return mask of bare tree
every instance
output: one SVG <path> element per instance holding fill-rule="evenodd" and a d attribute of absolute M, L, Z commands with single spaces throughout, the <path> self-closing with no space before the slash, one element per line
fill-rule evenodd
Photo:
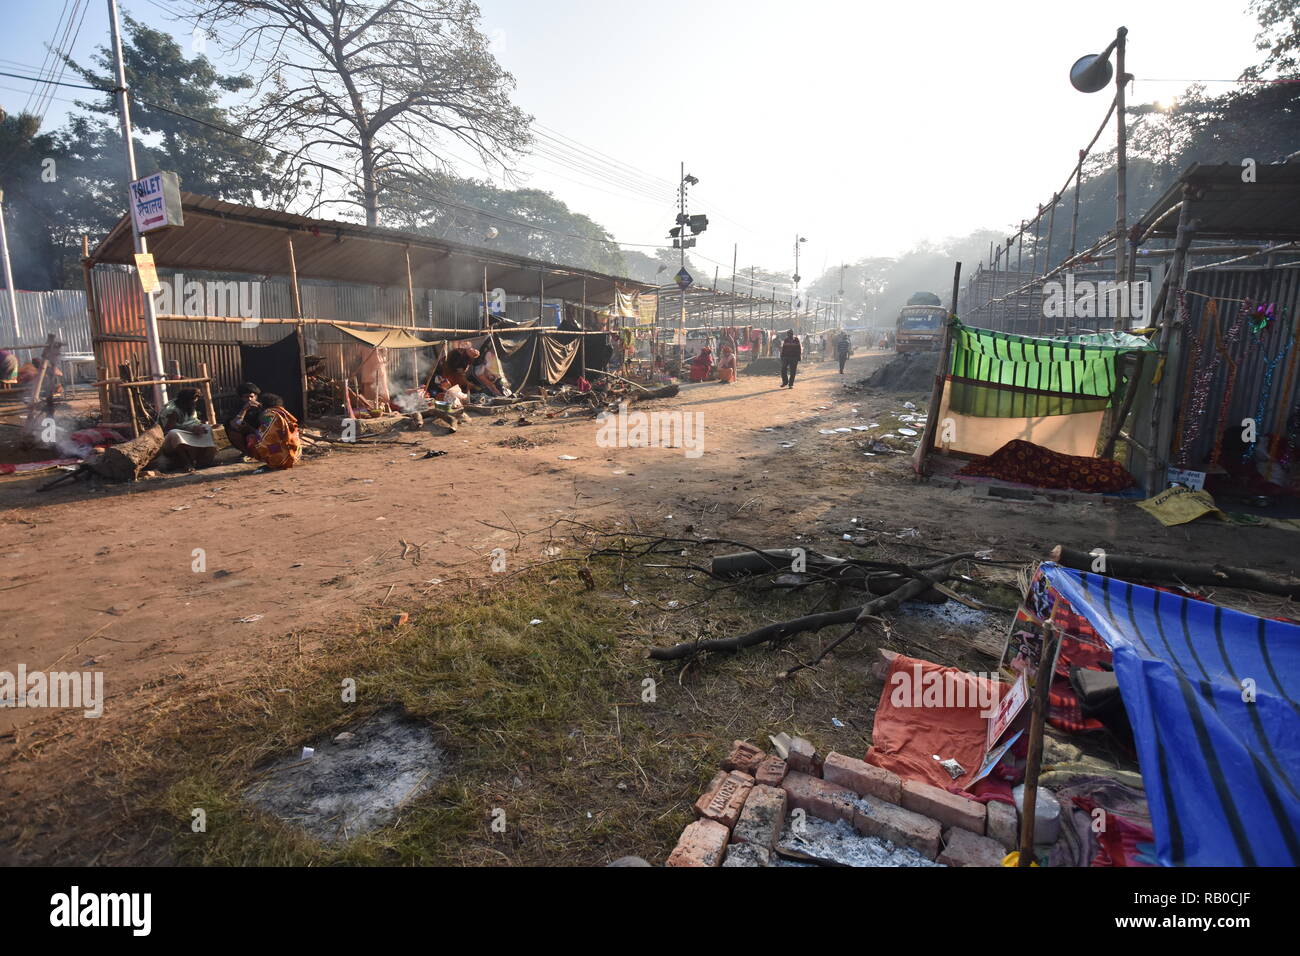
<path fill-rule="evenodd" d="M 285 168 L 295 194 L 313 187 L 312 212 L 331 204 L 360 206 L 369 225 L 379 224 L 387 193 L 451 168 L 444 151 L 450 143 L 466 144 L 485 165 L 496 163 L 507 173 L 514 157 L 529 143 L 531 118 L 510 102 L 515 79 L 499 65 L 479 27 L 480 12 L 474 3 L 461 0 L 191 0 L 191 16 L 199 28 L 213 31 L 234 26 L 237 51 L 249 58 L 259 79 L 253 102 L 245 111 L 245 122 L 259 139 L 284 146 L 290 157 Z M 331 179 L 340 172 L 346 179 L 345 196 L 331 195 Z"/>

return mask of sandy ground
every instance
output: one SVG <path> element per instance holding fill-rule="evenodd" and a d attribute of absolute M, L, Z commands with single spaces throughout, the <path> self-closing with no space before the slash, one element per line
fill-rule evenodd
<path fill-rule="evenodd" d="M 1290 531 L 1233 527 L 1208 520 L 1169 530 L 1130 505 L 1090 503 L 1028 504 L 981 500 L 949 481 L 917 482 L 903 454 L 863 458 L 855 435 L 818 433 L 898 410 L 905 396 L 848 394 L 841 385 L 864 377 L 884 357 L 859 353 L 841 377 L 831 363 L 805 363 L 796 389 L 780 390 L 777 378 L 740 376 L 736 385 L 702 384 L 643 408 L 703 413 L 705 452 L 695 459 L 673 448 L 601 448 L 590 417 L 518 428 L 481 417 L 457 435 L 401 434 L 418 444 L 339 450 L 288 472 L 255 476 L 247 464 L 101 490 L 72 485 L 38 495 L 34 488 L 49 477 L 0 481 L 0 670 L 94 669 L 105 673 L 106 713 L 93 721 L 52 710 L 0 709 L 0 818 L 73 784 L 94 754 L 148 705 L 184 693 L 191 682 L 238 682 L 243 665 L 292 650 L 310 652 L 325 636 L 346 634 L 363 617 L 437 602 L 440 586 L 430 581 L 488 575 L 493 548 L 507 549 L 507 568 L 536 560 L 548 541 L 537 530 L 568 516 L 585 521 L 641 521 L 778 548 L 800 542 L 834 551 L 852 516 L 870 531 L 904 535 L 899 540 L 957 551 L 993 547 L 1001 558 L 1041 558 L 1057 542 L 1283 570 L 1298 541 Z M 500 441 L 526 437 L 535 447 L 500 447 Z M 415 457 L 431 447 L 449 452 L 434 460 Z M 203 549 L 206 564 L 196 571 L 196 549 Z"/>

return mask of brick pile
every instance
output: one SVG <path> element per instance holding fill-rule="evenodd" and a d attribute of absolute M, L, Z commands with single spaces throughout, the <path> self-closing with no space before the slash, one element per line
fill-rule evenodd
<path fill-rule="evenodd" d="M 927 859 L 951 866 L 996 866 L 1016 844 L 1018 831 L 1015 807 L 995 802 L 987 805 L 924 783 L 901 779 L 892 772 L 833 751 L 822 758 L 808 740 L 792 737 L 784 759 L 745 741 L 737 741 L 694 808 L 697 819 L 686 827 L 665 865 L 673 867 L 771 866 L 790 813 L 796 810 L 828 822 L 843 821 L 859 833 L 915 850 Z"/>

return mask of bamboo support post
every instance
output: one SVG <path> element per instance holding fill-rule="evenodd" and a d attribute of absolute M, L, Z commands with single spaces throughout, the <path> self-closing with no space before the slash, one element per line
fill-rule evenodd
<path fill-rule="evenodd" d="M 211 380 L 207 363 L 200 363 L 199 368 L 204 398 L 207 411 L 208 423 L 214 429 L 217 425 L 217 418 L 211 386 Z"/>
<path fill-rule="evenodd" d="M 1055 660 L 1058 638 L 1054 627 L 1050 622 L 1044 625 L 1044 638 L 1041 648 L 1042 656 L 1038 664 L 1032 707 L 1024 792 L 1022 803 L 1018 867 L 1029 867 L 1033 862 L 1034 829 L 1038 786 L 1042 757 L 1044 731 L 1050 685 Z"/>

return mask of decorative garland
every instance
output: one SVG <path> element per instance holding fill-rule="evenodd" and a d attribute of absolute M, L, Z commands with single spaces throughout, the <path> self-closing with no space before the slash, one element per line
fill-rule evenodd
<path fill-rule="evenodd" d="M 1210 458 L 1210 463 L 1219 463 L 1221 458 L 1227 418 L 1230 408 L 1240 364 L 1232 355 L 1236 345 L 1242 334 L 1250 312 L 1250 302 L 1243 303 L 1233 324 L 1226 334 L 1222 343 L 1216 347 L 1229 367 L 1220 412 L 1215 427 L 1215 442 Z"/>
<path fill-rule="evenodd" d="M 1289 352 L 1292 342 L 1287 339 L 1278 354 L 1270 360 L 1266 359 L 1266 367 L 1263 379 L 1263 384 L 1255 417 L 1255 441 L 1250 442 L 1242 456 L 1242 462 L 1249 462 L 1253 456 L 1259 437 L 1259 433 L 1267 407 L 1269 395 L 1271 390 L 1274 372 L 1281 359 Z"/>
<path fill-rule="evenodd" d="M 1218 337 L 1218 313 L 1217 300 L 1211 300 L 1205 308 L 1197 335 L 1191 344 L 1182 391 L 1183 399 L 1176 428 L 1180 443 L 1175 459 L 1179 467 L 1184 467 L 1201 428 L 1206 411 L 1208 381 L 1203 381 L 1197 367 L 1205 350 L 1205 341 L 1212 326 Z M 1179 323 L 1185 328 L 1190 318 L 1185 296 L 1181 289 L 1178 294 Z M 1191 418 L 1190 426 L 1186 423 L 1190 414 Z M 1213 373 L 1214 364 L 1211 368 L 1211 378 Z"/>

